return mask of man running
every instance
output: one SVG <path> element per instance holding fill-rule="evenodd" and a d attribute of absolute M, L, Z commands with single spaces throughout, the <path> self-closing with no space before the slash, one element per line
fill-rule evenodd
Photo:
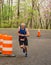
<path fill-rule="evenodd" d="M 27 51 L 28 41 L 27 37 L 31 36 L 30 35 L 28 29 L 28 27 L 27 29 L 25 23 L 21 23 L 20 27 L 18 29 L 19 43 L 21 49 L 22 48 L 23 49 L 23 53 L 25 53 L 25 57 L 27 57 Z"/>

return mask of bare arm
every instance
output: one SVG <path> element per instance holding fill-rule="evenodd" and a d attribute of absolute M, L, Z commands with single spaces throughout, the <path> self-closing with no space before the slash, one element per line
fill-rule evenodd
<path fill-rule="evenodd" d="M 30 35 L 29 31 L 26 27 L 26 30 L 27 34 L 25 36 L 29 37 Z"/>
<path fill-rule="evenodd" d="M 19 26 L 18 29 L 18 33 L 17 31 L 18 36 L 21 36 L 20 32 L 19 34 L 20 28 Z"/>

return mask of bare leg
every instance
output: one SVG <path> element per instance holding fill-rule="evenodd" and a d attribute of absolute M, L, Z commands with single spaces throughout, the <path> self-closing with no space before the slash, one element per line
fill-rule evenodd
<path fill-rule="evenodd" d="M 27 52 L 27 46 L 25 46 L 26 54 Z"/>
<path fill-rule="evenodd" d="M 27 57 L 27 46 L 25 46 L 25 57 Z"/>
<path fill-rule="evenodd" d="M 25 53 L 25 45 L 21 45 L 20 48 L 23 49 L 23 53 Z"/>
<path fill-rule="evenodd" d="M 20 48 L 23 49 L 24 45 L 21 45 Z"/>

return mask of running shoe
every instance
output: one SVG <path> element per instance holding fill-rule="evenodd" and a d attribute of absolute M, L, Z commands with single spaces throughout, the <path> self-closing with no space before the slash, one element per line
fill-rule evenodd
<path fill-rule="evenodd" d="M 27 53 L 25 53 L 25 57 L 27 57 Z"/>

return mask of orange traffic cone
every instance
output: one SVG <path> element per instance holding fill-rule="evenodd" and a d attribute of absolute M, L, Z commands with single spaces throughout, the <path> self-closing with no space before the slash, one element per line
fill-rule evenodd
<path fill-rule="evenodd" d="M 13 47 L 12 40 L 12 36 L 10 35 L 3 35 L 3 44 L 2 55 L 4 56 L 8 56 L 15 57 L 15 55 L 13 53 Z"/>
<path fill-rule="evenodd" d="M 12 55 L 12 36 L 4 35 L 3 38 L 3 45 L 2 54 L 5 55 Z"/>
<path fill-rule="evenodd" d="M 37 36 L 40 37 L 41 36 L 40 29 L 38 29 L 38 33 Z"/>
<path fill-rule="evenodd" d="M 2 54 L 2 45 L 3 43 L 2 34 L 0 34 L 0 54 Z"/>

